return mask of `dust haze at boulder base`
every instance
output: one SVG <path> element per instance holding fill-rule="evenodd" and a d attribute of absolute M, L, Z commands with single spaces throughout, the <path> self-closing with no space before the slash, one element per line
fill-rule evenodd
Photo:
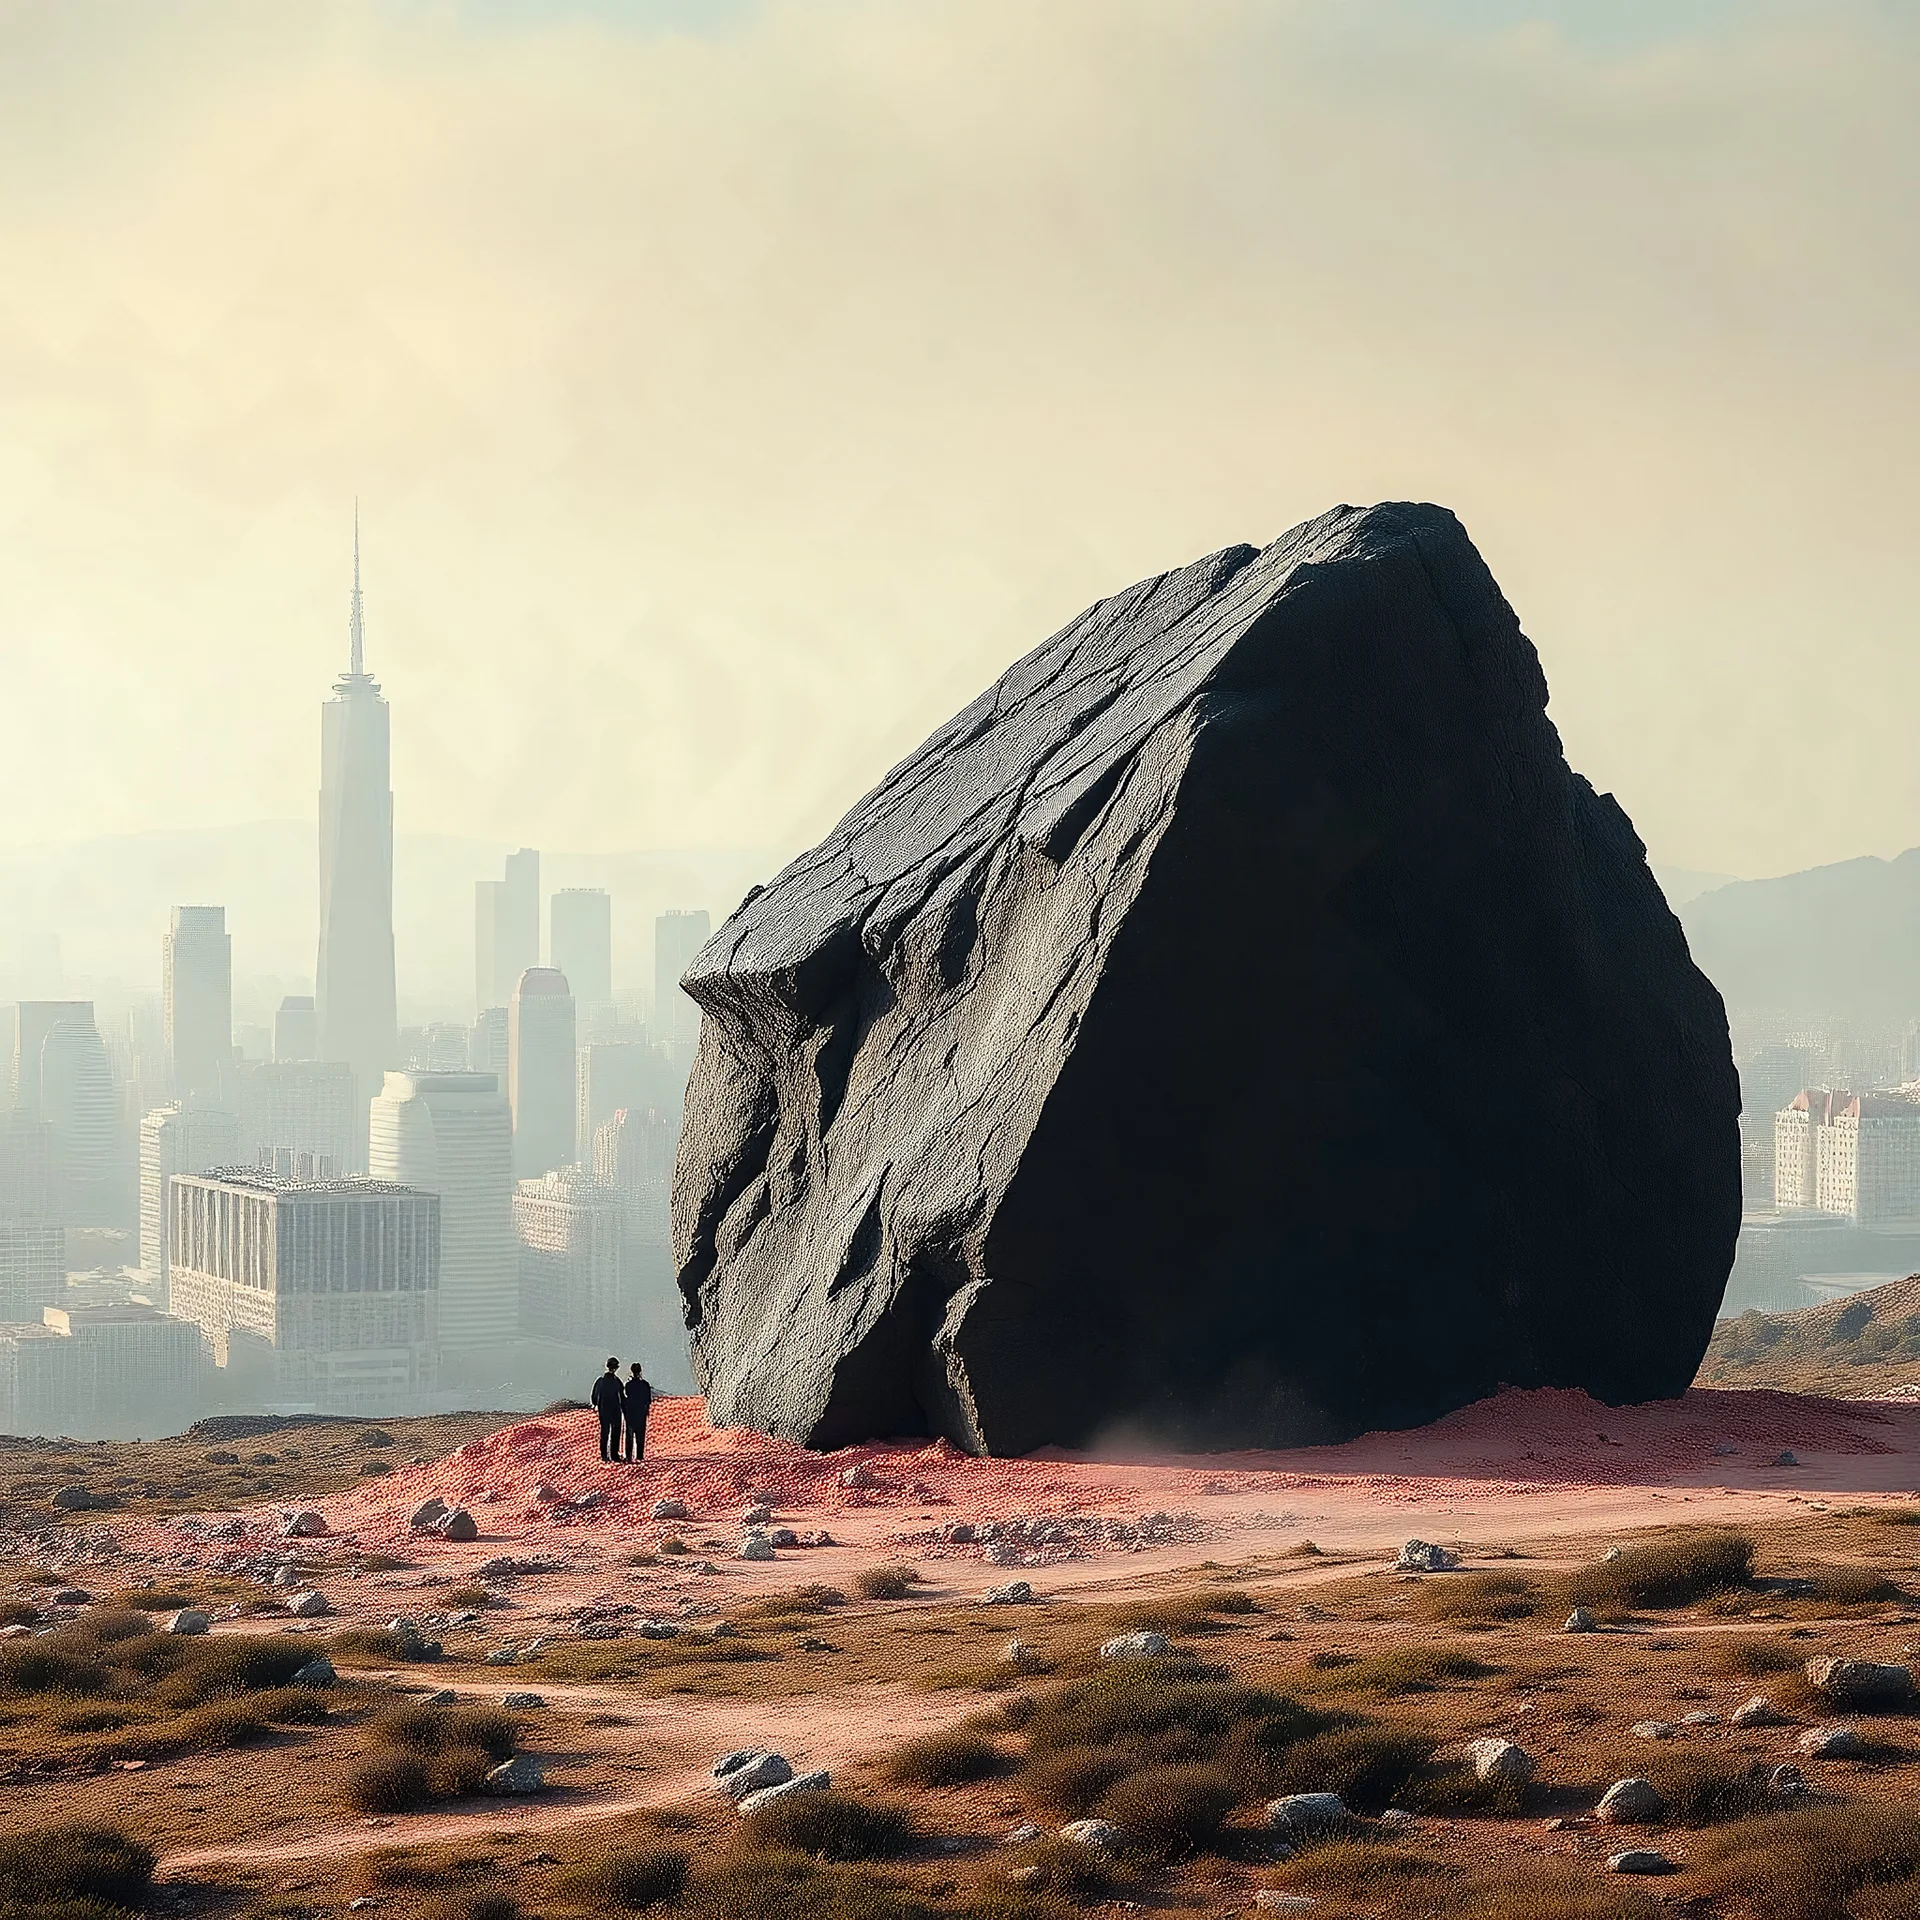
<path fill-rule="evenodd" d="M 816 1447 L 931 1433 L 974 1453 L 1015 1454 L 1121 1432 L 1182 1450 L 1286 1446 L 1423 1423 L 1507 1385 L 1580 1387 L 1613 1404 L 1680 1394 L 1704 1353 L 1739 1231 L 1738 1088 L 1720 995 L 1694 966 L 1626 814 L 1566 765 L 1536 652 L 1458 521 L 1433 505 L 1338 507 L 1260 550 L 1235 546 L 1098 602 L 947 723 L 715 933 L 684 981 L 704 1015 L 673 1191 L 674 1244 L 697 1372 L 714 1418 Z"/>

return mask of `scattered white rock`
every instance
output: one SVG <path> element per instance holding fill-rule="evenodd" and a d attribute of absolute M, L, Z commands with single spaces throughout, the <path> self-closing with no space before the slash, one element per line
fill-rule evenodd
<path fill-rule="evenodd" d="M 1015 1847 L 1028 1844 L 1042 1836 L 1043 1830 L 1037 1825 L 1031 1822 L 1022 1822 L 1002 1837 L 1001 1845 Z"/>
<path fill-rule="evenodd" d="M 300 1510 L 286 1516 L 281 1522 L 281 1532 L 285 1538 L 314 1537 L 326 1535 L 329 1529 L 326 1519 L 320 1512 L 313 1510 Z"/>
<path fill-rule="evenodd" d="M 209 1617 L 205 1612 L 192 1608 L 182 1608 L 167 1617 L 162 1630 L 170 1634 L 182 1635 L 207 1633 L 210 1625 Z"/>
<path fill-rule="evenodd" d="M 316 1590 L 308 1590 L 291 1596 L 288 1603 L 290 1613 L 297 1618 L 316 1618 L 328 1615 L 332 1610 L 324 1594 Z"/>
<path fill-rule="evenodd" d="M 1806 1679 L 1825 1699 L 1844 1707 L 1877 1709 L 1898 1708 L 1911 1703 L 1915 1691 L 1912 1670 L 1905 1666 L 1817 1656 L 1806 1663 Z"/>
<path fill-rule="evenodd" d="M 1033 1590 L 1027 1581 L 1017 1581 L 1006 1585 L 989 1589 L 984 1596 L 984 1605 L 1028 1604 L 1034 1600 Z"/>
<path fill-rule="evenodd" d="M 1153 1631 L 1141 1631 L 1112 1639 L 1103 1644 L 1100 1650 L 1101 1658 L 1107 1661 L 1124 1661 L 1164 1658 L 1171 1652 L 1171 1643 L 1166 1635 Z"/>
<path fill-rule="evenodd" d="M 711 1768 L 715 1789 L 725 1798 L 737 1802 L 747 1795 L 793 1779 L 793 1769 L 783 1755 L 767 1749 L 742 1749 L 725 1755 Z"/>
<path fill-rule="evenodd" d="M 1808 1792 L 1808 1784 L 1801 1769 L 1792 1763 L 1783 1763 L 1773 1768 L 1768 1776 L 1769 1791 L 1780 1797 L 1789 1798 Z"/>
<path fill-rule="evenodd" d="M 677 1623 L 645 1617 L 637 1623 L 635 1630 L 639 1637 L 652 1640 L 664 1640 L 678 1637 L 682 1630 Z"/>
<path fill-rule="evenodd" d="M 743 1525 L 749 1528 L 763 1528 L 773 1519 L 773 1513 L 770 1507 L 762 1503 L 748 1507 L 743 1515 Z"/>
<path fill-rule="evenodd" d="M 1644 1720 L 1633 1725 L 1630 1729 L 1632 1736 L 1645 1740 L 1664 1740 L 1672 1737 L 1675 1731 L 1673 1724 L 1657 1720 Z"/>
<path fill-rule="evenodd" d="M 1279 1831 L 1298 1834 L 1314 1834 L 1327 1832 L 1343 1826 L 1350 1817 L 1346 1804 L 1338 1793 L 1317 1792 L 1284 1796 L 1269 1803 L 1266 1810 L 1268 1825 Z"/>
<path fill-rule="evenodd" d="M 429 1498 L 414 1509 L 408 1520 L 409 1529 L 427 1530 L 436 1526 L 451 1510 L 446 1502 L 436 1496 Z"/>
<path fill-rule="evenodd" d="M 1660 1820 L 1666 1813 L 1666 1802 L 1653 1783 L 1643 1778 L 1631 1777 L 1614 1782 L 1603 1796 L 1596 1809 L 1595 1819 L 1607 1824 L 1646 1824 Z"/>
<path fill-rule="evenodd" d="M 296 1671 L 292 1677 L 292 1684 L 312 1688 L 325 1688 L 334 1685 L 337 1676 L 331 1661 L 324 1655 L 319 1655 Z"/>
<path fill-rule="evenodd" d="M 504 1708 L 519 1710 L 530 1710 L 544 1708 L 546 1704 L 544 1697 L 535 1692 L 525 1691 L 514 1691 L 503 1694 L 501 1703 Z"/>
<path fill-rule="evenodd" d="M 1378 1824 L 1384 1827 L 1406 1829 L 1417 1825 L 1416 1816 L 1410 1811 L 1402 1808 L 1390 1807 L 1379 1816 Z"/>
<path fill-rule="evenodd" d="M 800 1536 L 793 1529 L 782 1527 L 772 1528 L 769 1534 L 769 1542 L 776 1549 L 793 1549 L 801 1544 Z"/>
<path fill-rule="evenodd" d="M 1462 1752 L 1478 1781 L 1511 1781 L 1523 1783 L 1531 1779 L 1535 1766 L 1533 1758 L 1516 1743 L 1497 1737 L 1485 1737 L 1468 1742 Z"/>
<path fill-rule="evenodd" d="M 1263 1888 L 1254 1893 L 1254 1905 L 1259 1910 L 1288 1913 L 1306 1913 L 1314 1910 L 1319 1902 L 1312 1896 L 1295 1892 Z"/>
<path fill-rule="evenodd" d="M 1068 1823 L 1059 1830 L 1059 1838 L 1074 1844 L 1083 1845 L 1103 1851 L 1109 1851 L 1119 1846 L 1125 1839 L 1124 1830 L 1112 1823 L 1095 1818 L 1085 1818 Z"/>
<path fill-rule="evenodd" d="M 502 1645 L 489 1650 L 485 1657 L 487 1664 L 499 1666 L 514 1664 L 519 1660 L 518 1649 L 512 1645 Z"/>
<path fill-rule="evenodd" d="M 1787 1719 L 1766 1696 L 1753 1696 L 1730 1715 L 1730 1723 L 1737 1728 L 1765 1727 L 1786 1724 Z"/>
<path fill-rule="evenodd" d="M 1646 1875 L 1668 1874 L 1677 1871 L 1675 1863 L 1664 1854 L 1652 1849 L 1630 1849 L 1610 1856 L 1607 1862 L 1608 1870 L 1616 1873 Z"/>
<path fill-rule="evenodd" d="M 766 1533 L 757 1531 L 748 1534 L 739 1549 L 737 1556 L 741 1561 L 760 1562 L 773 1561 L 776 1557 L 775 1548 Z"/>
<path fill-rule="evenodd" d="M 1001 1657 L 1002 1663 L 1018 1668 L 1027 1666 L 1036 1660 L 1036 1650 L 1031 1646 L 1016 1638 L 1008 1641 L 1003 1649 Z"/>
<path fill-rule="evenodd" d="M 750 1814 L 792 1795 L 824 1791 L 831 1787 L 831 1776 L 826 1770 L 815 1770 L 748 1793 L 735 1803 L 742 1814 Z"/>
<path fill-rule="evenodd" d="M 527 1795 L 540 1791 L 544 1784 L 542 1765 L 533 1755 L 520 1754 L 488 1770 L 483 1780 L 482 1791 L 490 1795 L 503 1796 Z"/>
<path fill-rule="evenodd" d="M 1800 1736 L 1796 1744 L 1799 1752 L 1810 1759 L 1853 1760 L 1863 1758 L 1866 1752 L 1866 1744 L 1856 1728 L 1843 1724 L 1810 1728 Z"/>
<path fill-rule="evenodd" d="M 655 1502 L 650 1510 L 650 1516 L 654 1521 L 683 1520 L 691 1518 L 691 1512 L 686 1502 L 676 1498 L 664 1498 Z"/>
<path fill-rule="evenodd" d="M 1611 1563 L 1623 1557 L 1623 1549 L 1616 1545 L 1606 1548 L 1601 1557 L 1603 1562 Z"/>
<path fill-rule="evenodd" d="M 1695 1710 L 1682 1715 L 1678 1724 L 1683 1727 L 1711 1726 L 1721 1724 L 1722 1715 L 1706 1710 Z"/>
<path fill-rule="evenodd" d="M 1459 1565 L 1459 1555 L 1443 1547 L 1416 1539 L 1410 1539 L 1401 1547 L 1394 1564 L 1399 1571 L 1425 1572 L 1438 1572 L 1456 1569 Z"/>
<path fill-rule="evenodd" d="M 597 1490 L 589 1489 L 573 1497 L 568 1504 L 575 1509 L 588 1510 L 600 1506 L 604 1500 L 604 1495 Z"/>
<path fill-rule="evenodd" d="M 1585 1607 L 1576 1606 L 1567 1617 L 1562 1630 L 1567 1633 L 1587 1633 L 1597 1631 L 1599 1623 L 1594 1614 Z"/>

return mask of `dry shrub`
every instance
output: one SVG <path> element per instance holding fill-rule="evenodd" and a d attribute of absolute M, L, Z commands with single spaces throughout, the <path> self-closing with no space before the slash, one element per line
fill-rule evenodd
<path fill-rule="evenodd" d="M 736 1612 L 733 1617 L 737 1619 L 758 1619 L 771 1621 L 789 1617 L 816 1615 L 846 1604 L 846 1595 L 840 1589 L 818 1582 L 770 1595 Z M 663 1541 L 662 1551 L 667 1550 Z"/>
<path fill-rule="evenodd" d="M 33 1626 L 39 1624 L 41 1616 L 37 1607 L 23 1598 L 0 1600 L 0 1626 L 18 1625 Z"/>
<path fill-rule="evenodd" d="M 152 1632 L 154 1624 L 145 1612 L 127 1606 L 105 1605 L 89 1609 L 75 1624 L 73 1629 L 77 1634 L 89 1637 L 99 1645 L 106 1646 Z"/>
<path fill-rule="evenodd" d="M 1892 1526 L 1920 1526 L 1920 1503 L 1897 1503 L 1861 1510 L 1870 1518 L 1880 1524 Z"/>
<path fill-rule="evenodd" d="M 902 1564 L 888 1564 L 865 1569 L 855 1576 L 855 1589 L 865 1598 L 876 1601 L 899 1601 L 909 1597 L 920 1576 L 916 1568 Z"/>
<path fill-rule="evenodd" d="M 1396 1803 L 1429 1763 L 1436 1743 L 1427 1736 L 1371 1726 L 1351 1726 L 1321 1731 L 1286 1750 L 1266 1785 L 1275 1794 L 1333 1790 L 1358 1811 L 1374 1813 Z"/>
<path fill-rule="evenodd" d="M 569 1867 L 556 1877 L 553 1890 L 562 1899 L 576 1905 L 637 1912 L 677 1900 L 686 1886 L 689 1858 L 685 1851 L 670 1847 L 619 1848 L 596 1860 Z"/>
<path fill-rule="evenodd" d="M 931 1733 L 904 1744 L 887 1757 L 884 1772 L 896 1784 L 935 1788 L 955 1786 L 987 1778 L 1003 1770 L 1007 1762 L 997 1747 L 982 1735 L 956 1729 Z"/>
<path fill-rule="evenodd" d="M 1325 1557 L 1323 1552 L 1312 1539 L 1303 1539 L 1287 1549 L 1283 1557 L 1294 1558 L 1314 1558 Z"/>
<path fill-rule="evenodd" d="M 1812 1600 L 1834 1605 L 1851 1606 L 1895 1601 L 1904 1597 L 1901 1588 L 1892 1580 L 1875 1569 L 1858 1566 L 1821 1568 L 1809 1576 Z"/>
<path fill-rule="evenodd" d="M 1178 1859 L 1215 1847 L 1228 1814 L 1246 1796 L 1244 1785 L 1218 1767 L 1190 1764 L 1142 1769 L 1118 1779 L 1100 1802 L 1098 1811 L 1163 1859 Z"/>
<path fill-rule="evenodd" d="M 480 1585 L 468 1585 L 455 1588 L 444 1595 L 438 1604 L 449 1610 L 473 1610 L 502 1607 L 505 1603 L 503 1596 L 491 1589 Z"/>
<path fill-rule="evenodd" d="M 112 1604 L 117 1607 L 135 1610 L 149 1614 L 174 1611 L 203 1604 L 200 1596 L 188 1590 L 147 1587 L 130 1589 L 114 1596 Z M 4 1615 L 0 1613 L 0 1624 L 4 1624 Z"/>
<path fill-rule="evenodd" d="M 1477 1624 L 1530 1618 L 1541 1602 L 1540 1590 L 1536 1582 L 1516 1574 L 1487 1571 L 1466 1574 L 1421 1584 L 1415 1591 L 1415 1606 L 1428 1620 Z"/>
<path fill-rule="evenodd" d="M 1853 1804 L 1813 1806 L 1742 1821 L 1701 1836 L 1691 1849 L 1691 1888 L 1709 1897 L 1745 1901 L 1769 1920 L 1828 1920 L 1850 1910 L 1853 1897 L 1870 1888 L 1881 1903 L 1911 1894 L 1920 1871 L 1920 1823 L 1908 1812 L 1892 1807 Z"/>
<path fill-rule="evenodd" d="M 1153 1630 L 1171 1636 L 1219 1631 L 1223 1623 L 1219 1616 L 1243 1616 L 1259 1612 L 1257 1604 L 1246 1592 L 1227 1588 L 1211 1588 L 1131 1602 L 1108 1610 L 1107 1630 L 1114 1634 Z"/>
<path fill-rule="evenodd" d="M 1804 1666 L 1806 1654 L 1781 1637 L 1772 1635 L 1744 1635 L 1710 1639 L 1706 1644 L 1710 1660 L 1718 1671 L 1732 1675 L 1759 1677 L 1800 1671 Z"/>
<path fill-rule="evenodd" d="M 119 1909 L 137 1909 L 145 1905 L 156 1860 L 154 1849 L 113 1827 L 94 1823 L 68 1823 L 0 1836 L 0 1912 L 26 1920 L 43 1913 L 51 1920 L 86 1920 L 89 1915 Z"/>
<path fill-rule="evenodd" d="M 1408 1693 L 1433 1692 L 1449 1684 L 1476 1681 L 1490 1676 L 1495 1669 L 1457 1650 L 1419 1646 L 1406 1646 L 1358 1659 L 1346 1660 L 1330 1670 L 1332 1677 L 1320 1684 L 1346 1691 L 1368 1692 L 1382 1698 L 1396 1698 Z"/>
<path fill-rule="evenodd" d="M 675 1911 L 678 1920 L 951 1920 L 951 1909 L 944 1912 L 919 1894 L 865 1868 L 822 1862 L 804 1853 L 751 1848 L 725 1851 L 694 1869 Z"/>
<path fill-rule="evenodd" d="M 1034 1806 L 1065 1816 L 1078 1818 L 1090 1812 L 1134 1765 L 1126 1754 L 1110 1747 L 1083 1747 L 1047 1753 L 1029 1761 L 1021 1774 L 1025 1797 Z"/>
<path fill-rule="evenodd" d="M 417 1650 L 421 1643 L 384 1628 L 361 1627 L 345 1629 L 330 1636 L 325 1650 L 336 1664 L 348 1665 L 359 1664 L 392 1665 L 421 1657 Z"/>
<path fill-rule="evenodd" d="M 845 1792 L 826 1790 L 787 1795 L 745 1816 L 739 1825 L 742 1838 L 750 1847 L 793 1852 L 833 1862 L 870 1861 L 895 1857 L 912 1845 L 916 1836 L 911 1818 L 899 1808 L 867 1802 Z"/>
<path fill-rule="evenodd" d="M 360 1813 L 374 1815 L 408 1812 L 426 1803 L 432 1797 L 432 1783 L 428 1759 L 418 1754 L 394 1747 L 357 1760 L 348 1771 L 343 1792 L 349 1804 Z"/>
<path fill-rule="evenodd" d="M 1427 1857 L 1408 1853 L 1389 1844 L 1365 1838 L 1338 1837 L 1312 1847 L 1287 1869 L 1287 1889 L 1325 1898 L 1368 1901 L 1391 1909 L 1398 1890 L 1446 1872 L 1439 1862 Z"/>
<path fill-rule="evenodd" d="M 477 1889 L 458 1891 L 444 1895 L 423 1909 L 422 1920 L 521 1920 L 522 1910 L 514 1897 L 498 1890 Z"/>
<path fill-rule="evenodd" d="M 1599 1562 L 1570 1576 L 1564 1590 L 1570 1603 L 1600 1610 L 1685 1607 L 1731 1589 L 1752 1588 L 1754 1543 L 1747 1535 L 1720 1529 L 1682 1529 L 1626 1549 L 1615 1560 Z"/>
<path fill-rule="evenodd" d="M 1660 1920 L 1672 1910 L 1634 1881 L 1597 1874 L 1590 1864 L 1507 1860 L 1472 1871 L 1448 1887 L 1446 1912 L 1472 1915 L 1474 1920 Z"/>
<path fill-rule="evenodd" d="M 455 1799 L 469 1797 L 479 1793 L 491 1768 L 497 1764 L 492 1754 L 481 1746 L 451 1744 L 441 1748 L 428 1759 L 427 1768 L 430 1791 L 436 1798 Z"/>
<path fill-rule="evenodd" d="M 369 1731 L 381 1745 L 429 1756 L 460 1749 L 477 1749 L 496 1762 L 510 1758 L 516 1749 L 517 1725 L 505 1709 L 473 1703 L 440 1708 L 422 1703 L 408 1703 L 391 1707 L 375 1718 Z"/>
<path fill-rule="evenodd" d="M 1642 1770 L 1666 1799 L 1670 1819 L 1688 1826 L 1704 1826 L 1744 1819 L 1773 1810 L 1779 1803 L 1767 1786 L 1768 1766 L 1759 1762 L 1745 1768 L 1705 1753 L 1681 1753 L 1645 1761 Z"/>

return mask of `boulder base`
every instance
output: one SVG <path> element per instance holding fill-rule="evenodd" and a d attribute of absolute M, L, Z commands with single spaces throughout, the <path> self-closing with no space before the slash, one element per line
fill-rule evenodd
<path fill-rule="evenodd" d="M 941 1435 L 973 1453 L 1132 1441 L 1204 1449 L 1318 1442 L 1427 1421 L 1506 1385 L 1583 1388 L 1612 1404 L 1680 1394 L 1705 1350 L 1740 1225 L 1739 1092 L 1720 997 L 1695 967 L 1625 813 L 1566 765 L 1536 653 L 1460 525 L 1439 507 L 1338 508 L 1259 551 L 1238 546 L 1100 601 L 951 720 L 715 933 L 683 980 L 704 1015 L 674 1182 L 673 1232 L 696 1372 L 714 1418 L 824 1449 L 882 1436 Z"/>

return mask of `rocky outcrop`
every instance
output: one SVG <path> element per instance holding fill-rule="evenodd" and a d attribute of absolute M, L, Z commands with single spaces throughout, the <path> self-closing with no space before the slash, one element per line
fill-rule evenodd
<path fill-rule="evenodd" d="M 1672 1396 L 1686 1387 L 1708 1339 L 1739 1227 L 1738 1092 L 1720 997 L 1694 967 L 1626 815 L 1565 764 L 1536 654 L 1462 528 L 1438 507 L 1336 509 L 1259 551 L 1235 547 L 1101 601 L 959 713 L 713 935 L 683 982 L 705 1014 L 673 1191 L 674 1238 L 697 1372 L 714 1417 L 822 1448 L 885 1435 L 939 1434 L 976 1453 L 1131 1440 L 1198 1448 L 1319 1441 L 1427 1420 L 1503 1385 L 1584 1387 L 1609 1403 Z"/>

